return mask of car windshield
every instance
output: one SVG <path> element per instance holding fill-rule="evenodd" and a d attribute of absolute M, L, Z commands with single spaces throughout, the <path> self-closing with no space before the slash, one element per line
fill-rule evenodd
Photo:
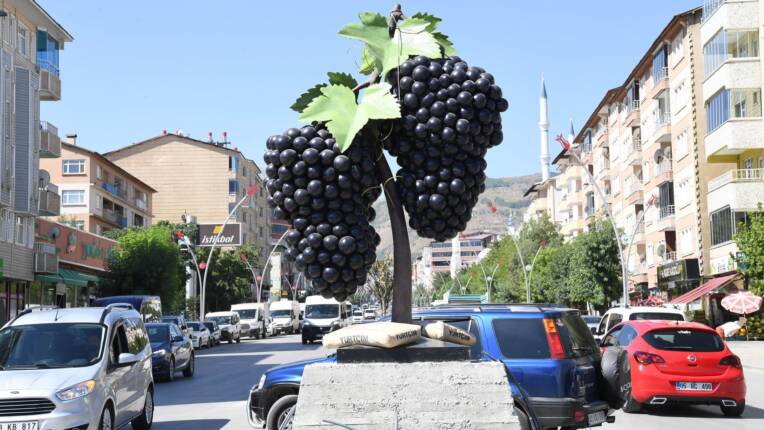
<path fill-rule="evenodd" d="M 238 310 L 236 311 L 239 315 L 241 319 L 255 319 L 257 316 L 257 309 L 241 309 L 243 310 Z"/>
<path fill-rule="evenodd" d="M 149 338 L 151 343 L 165 342 L 169 337 L 169 327 L 164 325 L 146 325 L 146 329 L 148 333 Z"/>
<path fill-rule="evenodd" d="M 201 324 L 197 322 L 191 322 L 186 325 L 194 331 L 200 331 L 201 329 Z"/>
<path fill-rule="evenodd" d="M 723 350 L 724 346 L 722 340 L 718 334 L 709 331 L 681 328 L 673 328 L 669 329 L 657 330 L 649 332 L 643 336 L 646 342 L 657 349 L 702 352 L 718 352 Z"/>
<path fill-rule="evenodd" d="M 599 357 L 599 348 L 589 328 L 583 319 L 576 314 L 570 313 L 562 315 L 560 319 L 567 330 L 567 333 L 563 332 L 563 338 L 567 338 L 567 345 L 573 357 L 579 357 L 590 356 Z"/>
<path fill-rule="evenodd" d="M 600 320 L 600 317 L 596 316 L 582 316 L 583 320 L 588 324 L 598 324 Z"/>
<path fill-rule="evenodd" d="M 361 316 L 364 314 L 360 311 L 354 311 L 353 314 L 355 316 Z"/>
<path fill-rule="evenodd" d="M 179 325 L 179 318 L 175 317 L 162 317 L 161 320 L 163 322 L 169 323 L 173 323 L 177 325 Z"/>
<path fill-rule="evenodd" d="M 89 366 L 99 361 L 102 354 L 105 328 L 99 324 L 79 323 L 57 323 L 22 326 L 16 326 L 8 327 L 0 331 L 0 369 L 39 369 Z"/>
<path fill-rule="evenodd" d="M 212 322 L 204 322 L 204 324 L 210 332 L 215 330 L 214 323 Z"/>
<path fill-rule="evenodd" d="M 209 319 L 209 320 L 217 322 L 219 324 L 230 324 L 230 316 L 212 316 L 207 318 Z"/>
<path fill-rule="evenodd" d="M 338 317 L 339 313 L 339 305 L 333 304 L 322 304 L 320 305 L 310 305 L 306 307 L 305 317 L 311 319 L 319 319 L 334 318 Z"/>
<path fill-rule="evenodd" d="M 290 310 L 272 310 L 270 315 L 274 318 L 280 318 L 288 317 L 292 316 Z"/>
<path fill-rule="evenodd" d="M 629 320 L 659 320 L 680 321 L 684 321 L 683 315 L 674 313 L 662 312 L 637 312 L 630 315 Z"/>

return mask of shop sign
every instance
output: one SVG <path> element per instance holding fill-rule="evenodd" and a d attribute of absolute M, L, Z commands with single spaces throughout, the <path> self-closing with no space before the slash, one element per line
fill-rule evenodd
<path fill-rule="evenodd" d="M 699 278 L 699 268 L 697 259 L 685 259 L 664 264 L 659 266 L 657 271 L 658 279 L 658 283 L 669 284 L 673 284 L 679 281 L 685 281 Z"/>
<path fill-rule="evenodd" d="M 105 269 L 107 260 L 116 249 L 117 242 L 91 233 L 39 218 L 36 222 L 36 237 L 40 240 L 53 244 L 56 248 L 56 253 L 60 261 L 91 266 L 101 269 Z"/>
<path fill-rule="evenodd" d="M 226 246 L 237 246 L 241 245 L 241 224 L 237 223 L 229 223 L 231 224 L 226 224 L 224 228 L 221 224 L 198 224 L 198 238 L 197 245 L 199 246 L 210 247 L 217 243 L 217 245 Z M 219 233 L 220 235 L 219 239 L 215 242 Z M 222 229 L 222 235 L 220 233 Z"/>

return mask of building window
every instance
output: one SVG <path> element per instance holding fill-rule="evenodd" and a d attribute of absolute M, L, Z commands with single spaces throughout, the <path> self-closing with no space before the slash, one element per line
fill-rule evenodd
<path fill-rule="evenodd" d="M 102 169 L 100 165 L 96 165 L 96 178 L 100 180 L 102 176 Z"/>
<path fill-rule="evenodd" d="M 683 256 L 692 253 L 693 246 L 692 245 L 693 238 L 692 231 L 692 227 L 684 227 L 679 233 L 679 241 L 678 246 L 679 254 Z"/>
<path fill-rule="evenodd" d="M 264 230 L 262 226 L 260 227 L 259 228 L 259 233 L 260 237 L 263 237 L 264 235 Z"/>
<path fill-rule="evenodd" d="M 28 28 L 23 24 L 19 23 L 18 31 L 18 35 L 17 46 L 19 52 L 22 56 L 27 57 L 29 56 L 29 40 L 30 34 Z"/>
<path fill-rule="evenodd" d="M 726 89 L 718 92 L 709 99 L 706 103 L 707 133 L 711 133 L 718 128 L 728 120 L 730 115 L 729 108 L 730 105 L 729 100 L 729 93 Z"/>
<path fill-rule="evenodd" d="M 733 117 L 738 118 L 761 117 L 761 89 L 734 89 L 730 91 L 731 95 L 732 111 Z"/>
<path fill-rule="evenodd" d="M 75 160 L 63 160 L 62 165 L 63 175 L 68 175 L 85 174 L 85 159 L 77 159 Z"/>
<path fill-rule="evenodd" d="M 84 190 L 63 190 L 61 195 L 62 205 L 66 206 L 85 205 L 85 194 Z"/>
<path fill-rule="evenodd" d="M 653 78 L 655 83 L 660 80 L 668 78 L 667 71 L 667 55 L 668 53 L 665 45 L 663 45 L 653 56 L 652 72 Z"/>
<path fill-rule="evenodd" d="M 690 204 L 691 200 L 690 178 L 684 178 L 679 181 L 677 185 L 676 196 L 676 201 L 678 208 L 682 208 Z"/>
<path fill-rule="evenodd" d="M 236 172 L 238 172 L 239 162 L 239 161 L 238 157 L 234 156 L 229 156 L 229 171 Z"/>
<path fill-rule="evenodd" d="M 720 30 L 704 47 L 704 68 L 705 78 L 714 73 L 726 60 L 733 58 L 743 58 L 758 57 L 759 53 L 758 40 L 759 35 L 757 29 L 752 30 Z"/>
<path fill-rule="evenodd" d="M 680 160 L 689 154 L 689 150 L 688 133 L 686 129 L 678 134 L 676 139 L 675 146 L 675 151 L 676 159 Z"/>
<path fill-rule="evenodd" d="M 711 213 L 710 221 L 711 227 L 711 241 L 712 245 L 716 245 L 731 241 L 734 234 L 734 227 L 733 223 L 732 212 L 729 206 Z"/>
<path fill-rule="evenodd" d="M 229 194 L 238 194 L 239 190 L 239 185 L 238 181 L 233 180 L 229 180 Z"/>
<path fill-rule="evenodd" d="M 672 67 L 676 66 L 684 57 L 684 41 L 685 33 L 683 29 L 682 32 L 672 41 L 671 46 L 670 59 Z"/>
<path fill-rule="evenodd" d="M 707 128 L 707 132 L 710 133 L 718 128 L 731 118 L 754 118 L 761 117 L 762 113 L 761 102 L 761 89 L 723 89 L 710 98 L 706 104 Z"/>
<path fill-rule="evenodd" d="M 80 230 L 84 230 L 85 226 L 85 224 L 84 220 L 61 220 L 63 221 L 58 221 L 63 224 L 68 225 L 76 229 Z"/>

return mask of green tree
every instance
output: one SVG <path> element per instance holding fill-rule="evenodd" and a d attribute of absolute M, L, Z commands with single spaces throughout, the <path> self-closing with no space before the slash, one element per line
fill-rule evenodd
<path fill-rule="evenodd" d="M 172 235 L 169 227 L 156 225 L 146 228 L 122 230 L 117 239 L 120 244 L 107 261 L 107 270 L 99 285 L 101 294 L 105 296 L 131 294 L 147 294 L 160 296 L 165 310 L 171 312 L 181 311 L 184 306 L 183 299 L 183 286 L 185 282 L 185 272 L 178 246 L 172 239 Z"/>
<path fill-rule="evenodd" d="M 740 223 L 737 227 L 737 231 L 734 237 L 742 257 L 732 257 L 737 260 L 738 270 L 747 277 L 749 284 L 749 289 L 755 294 L 760 295 L 764 295 L 764 212 L 762 212 L 762 205 L 759 204 L 757 212 L 749 213 L 750 224 Z"/>
<path fill-rule="evenodd" d="M 222 250 L 218 247 L 215 248 L 207 276 L 205 303 L 206 311 L 211 312 L 215 311 L 228 310 L 232 304 L 248 301 L 258 301 L 252 292 L 251 286 L 254 281 L 251 272 L 242 257 L 243 254 L 257 273 L 262 266 L 259 255 L 251 245 L 243 245 L 236 248 Z M 209 247 L 199 247 L 196 252 L 200 262 L 206 260 L 209 254 Z"/>
<path fill-rule="evenodd" d="M 393 264 L 391 258 L 385 258 L 374 262 L 370 269 L 365 286 L 369 292 L 379 303 L 380 309 L 383 314 L 387 313 L 392 300 L 393 288 Z"/>

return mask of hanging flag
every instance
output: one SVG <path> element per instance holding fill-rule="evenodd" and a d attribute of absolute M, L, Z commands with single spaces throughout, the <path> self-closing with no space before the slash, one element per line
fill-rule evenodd
<path fill-rule="evenodd" d="M 258 184 L 253 184 L 247 191 L 247 196 L 251 197 L 256 193 L 258 192 L 259 188 Z"/>
<path fill-rule="evenodd" d="M 493 202 L 494 201 L 489 200 L 487 203 L 487 205 L 491 213 L 495 213 L 497 212 L 497 208 Z"/>
<path fill-rule="evenodd" d="M 559 133 L 555 139 L 555 140 L 560 143 L 565 150 L 571 149 L 570 148 L 570 142 L 563 137 L 562 133 Z"/>
<path fill-rule="evenodd" d="M 652 194 L 649 199 L 647 203 L 648 207 L 655 205 L 657 201 L 657 197 L 653 194 Z"/>

